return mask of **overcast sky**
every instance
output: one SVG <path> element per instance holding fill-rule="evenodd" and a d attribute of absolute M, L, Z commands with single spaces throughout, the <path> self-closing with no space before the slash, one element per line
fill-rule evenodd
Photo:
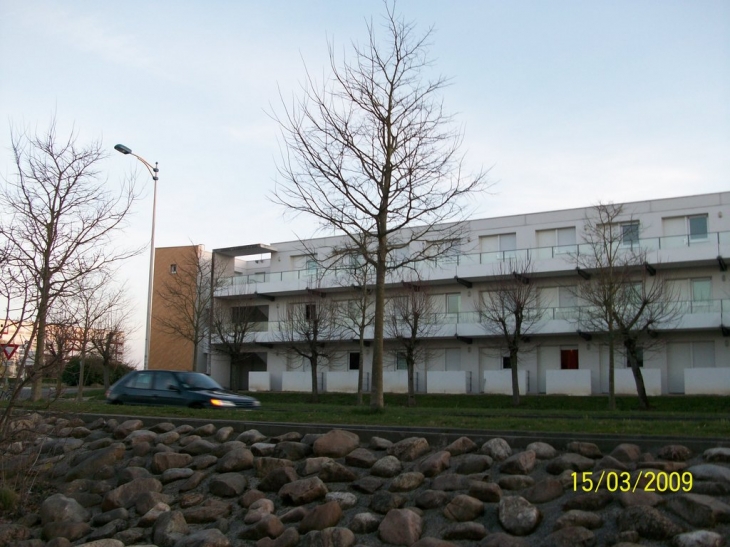
<path fill-rule="evenodd" d="M 111 150 L 120 142 L 151 162 L 159 162 L 156 247 L 203 243 L 207 249 L 260 242 L 269 243 L 313 236 L 314 224 L 310 219 L 282 220 L 283 211 L 266 199 L 277 177 L 277 128 L 268 113 L 280 111 L 279 91 L 287 98 L 297 93 L 306 67 L 317 76 L 325 73 L 328 40 L 340 51 L 365 38 L 367 20 L 380 24 L 384 8 L 379 0 L 195 1 L 74 1 L 0 0 L 0 175 L 7 178 L 13 174 L 9 143 L 10 126 L 44 130 L 55 113 L 62 135 L 75 126 L 80 142 L 101 139 L 111 154 L 102 167 L 113 185 L 136 168 L 145 191 L 123 241 L 141 245 L 149 238 L 152 202 L 151 180 L 137 162 Z M 430 50 L 437 71 L 453 80 L 444 93 L 445 106 L 465 128 L 463 151 L 471 168 L 491 168 L 492 193 L 477 196 L 473 204 L 478 218 L 591 205 L 599 201 L 621 202 L 728 190 L 730 167 L 730 4 L 727 0 L 459 1 L 399 0 L 396 9 L 422 31 L 435 27 Z M 127 344 L 131 360 L 142 362 L 148 257 L 145 253 L 122 269 L 137 307 L 137 331 Z"/>

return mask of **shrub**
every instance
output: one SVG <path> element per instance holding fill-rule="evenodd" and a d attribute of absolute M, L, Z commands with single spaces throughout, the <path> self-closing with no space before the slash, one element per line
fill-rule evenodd
<path fill-rule="evenodd" d="M 103 360 L 95 356 L 85 358 L 84 373 L 84 379 L 83 386 L 89 386 L 95 384 L 99 384 L 103 385 Z M 62 380 L 64 384 L 71 386 L 75 386 L 79 385 L 80 357 L 73 357 L 66 366 L 62 375 Z M 111 367 L 109 373 L 110 383 L 111 385 L 134 368 L 123 364 L 118 364 Z"/>

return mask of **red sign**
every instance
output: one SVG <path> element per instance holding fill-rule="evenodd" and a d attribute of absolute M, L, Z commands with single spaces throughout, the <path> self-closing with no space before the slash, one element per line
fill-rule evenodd
<path fill-rule="evenodd" d="M 2 351 L 6 359 L 11 359 L 18 347 L 18 344 L 0 344 L 0 347 L 2 347 Z"/>

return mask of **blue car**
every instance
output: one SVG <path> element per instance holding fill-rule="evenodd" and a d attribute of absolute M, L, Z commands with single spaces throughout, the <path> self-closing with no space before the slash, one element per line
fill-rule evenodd
<path fill-rule="evenodd" d="M 132 371 L 112 385 L 106 393 L 107 402 L 112 404 L 174 405 L 195 408 L 229 408 L 258 409 L 262 406 L 259 401 L 252 397 L 239 395 L 223 388 L 214 380 L 205 374 L 194 372 L 163 370 Z"/>

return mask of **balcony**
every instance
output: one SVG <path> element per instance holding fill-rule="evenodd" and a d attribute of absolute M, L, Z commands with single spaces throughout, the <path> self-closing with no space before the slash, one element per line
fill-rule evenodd
<path fill-rule="evenodd" d="M 451 254 L 434 260 L 418 263 L 417 270 L 423 280 L 452 280 L 456 274 L 460 277 L 485 279 L 499 273 L 500 264 L 511 261 L 530 261 L 537 271 L 558 271 L 572 270 L 574 266 L 573 257 L 592 254 L 588 244 L 578 244 L 480 253 L 463 253 Z M 257 292 L 265 294 L 302 291 L 318 283 L 321 288 L 336 287 L 349 287 L 352 282 L 349 268 L 334 268 L 326 270 L 309 267 L 304 269 L 274 272 L 257 272 L 224 278 L 215 292 L 216 297 L 236 296 L 250 294 Z M 675 264 L 698 262 L 715 263 L 718 256 L 730 257 L 730 232 L 712 232 L 703 237 L 686 235 L 639 239 L 622 246 L 627 250 L 641 250 L 651 253 L 649 261 Z M 390 272 L 387 282 L 391 284 L 401 283 L 402 279 L 398 272 Z"/>
<path fill-rule="evenodd" d="M 676 303 L 677 321 L 669 328 L 674 329 L 717 329 L 720 325 L 730 323 L 730 299 L 719 299 L 702 301 L 680 301 Z M 455 313 L 435 313 L 425 318 L 425 324 L 429 325 L 427 338 L 453 338 L 456 334 L 467 337 L 482 337 L 495 334 L 487 331 L 481 321 L 479 311 L 467 311 Z M 534 335 L 548 335 L 575 334 L 581 313 L 586 311 L 587 307 L 552 307 L 540 309 L 540 318 L 534 325 L 530 333 Z M 274 343 L 280 339 L 276 333 L 283 328 L 284 321 L 269 321 L 255 324 L 251 332 L 257 333 L 251 337 L 251 342 Z M 341 340 L 356 340 L 353 325 L 343 325 Z M 366 329 L 366 338 L 372 338 L 372 326 Z M 220 339 L 213 337 L 213 344 L 220 343 Z"/>

